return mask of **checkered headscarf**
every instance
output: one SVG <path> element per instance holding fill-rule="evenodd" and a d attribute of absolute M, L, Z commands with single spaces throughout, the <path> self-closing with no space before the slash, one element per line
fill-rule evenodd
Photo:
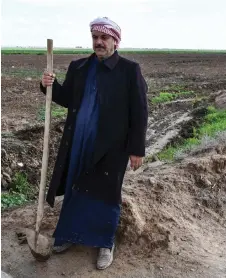
<path fill-rule="evenodd" d="M 90 28 L 91 32 L 93 31 L 97 31 L 102 32 L 111 36 L 115 39 L 116 44 L 116 48 L 118 48 L 121 40 L 121 30 L 119 26 L 108 18 L 106 17 L 102 17 L 104 18 L 98 18 L 91 22 L 90 24 Z"/>

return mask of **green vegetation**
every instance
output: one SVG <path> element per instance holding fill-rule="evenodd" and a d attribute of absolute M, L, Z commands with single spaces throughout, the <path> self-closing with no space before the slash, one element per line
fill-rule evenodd
<path fill-rule="evenodd" d="M 196 95 L 193 100 L 192 103 L 194 108 L 197 104 L 198 104 L 209 99 L 209 97 L 204 95 L 205 96 L 200 95 Z"/>
<path fill-rule="evenodd" d="M 16 68 L 18 69 L 12 68 L 10 69 L 4 69 L 4 72 L 2 72 L 2 76 L 8 76 L 13 77 L 26 78 L 31 77 L 29 78 L 41 79 L 41 77 L 43 73 L 44 72 L 32 69 Z M 57 78 L 59 81 L 63 81 L 65 77 L 65 73 L 57 73 Z"/>
<path fill-rule="evenodd" d="M 34 198 L 36 192 L 31 187 L 27 179 L 27 175 L 21 172 L 17 172 L 12 180 L 11 187 L 9 191 L 9 192 L 1 194 L 1 208 L 4 209 L 16 206 L 25 204 L 25 203 Z"/>
<path fill-rule="evenodd" d="M 22 69 L 17 68 L 19 69 L 11 68 L 13 69 L 4 69 L 4 73 L 3 71 L 2 74 L 3 76 L 20 77 L 24 78 L 28 77 L 35 78 L 41 78 L 42 72 L 37 70 L 28 69 L 20 68 Z"/>
<path fill-rule="evenodd" d="M 1 50 L 1 54 L 6 55 L 16 54 L 20 54 L 27 55 L 25 54 L 40 55 L 46 55 L 47 51 L 47 50 L 43 48 L 38 49 L 26 48 L 12 48 L 6 49 L 6 48 Z M 88 54 L 92 53 L 92 50 L 90 49 L 54 49 L 53 52 L 53 54 Z"/>
<path fill-rule="evenodd" d="M 226 110 L 216 110 L 214 107 L 210 106 L 212 107 L 208 107 L 208 111 L 205 117 L 203 122 L 198 128 L 194 128 L 193 131 L 193 136 L 194 137 L 183 140 L 184 141 L 179 144 L 173 145 L 167 147 L 159 153 L 157 155 L 160 160 L 167 160 L 171 161 L 175 158 L 175 154 L 179 151 L 188 151 L 194 147 L 200 144 L 202 140 L 205 136 L 208 136 L 212 138 L 219 132 L 224 131 L 226 130 Z"/>
<path fill-rule="evenodd" d="M 134 54 L 162 54 L 169 53 L 167 54 L 174 53 L 182 54 L 185 53 L 201 53 L 205 54 L 212 53 L 226 53 L 226 50 L 200 50 L 178 49 L 134 49 L 130 48 L 132 49 L 119 49 L 119 52 L 123 54 L 131 53 Z M 1 49 L 1 54 L 7 55 L 10 54 L 28 54 L 41 55 L 45 55 L 46 53 L 46 49 L 44 48 L 23 48 L 19 47 L 13 48 L 6 48 L 6 47 Z M 60 48 L 55 48 L 53 52 L 55 54 L 89 54 L 93 52 L 93 50 L 92 49 L 76 48 L 64 48 L 66 49 Z"/>
<path fill-rule="evenodd" d="M 226 130 L 226 110 L 217 110 L 213 107 L 209 107 L 208 112 L 208 113 L 205 117 L 205 121 L 200 127 L 198 131 L 196 131 L 196 136 L 200 138 L 201 137 L 205 135 L 211 136 L 211 137 L 215 135 L 216 132 Z"/>
<path fill-rule="evenodd" d="M 177 99 L 181 97 L 190 96 L 194 94 L 194 91 L 176 91 L 174 92 L 160 92 L 159 96 L 157 96 L 151 99 L 152 104 L 156 104 L 168 102 L 173 101 L 171 100 Z"/>
<path fill-rule="evenodd" d="M 167 87 L 162 89 L 164 91 L 168 91 L 172 92 L 175 91 L 177 92 L 184 91 L 186 90 L 184 85 L 180 84 L 171 84 L 171 85 Z"/>
<path fill-rule="evenodd" d="M 51 114 L 52 118 L 59 118 L 64 117 L 67 113 L 67 109 L 58 105 L 53 103 L 52 105 Z M 45 106 L 44 106 L 40 108 L 38 112 L 38 120 L 44 121 L 45 119 Z"/>
<path fill-rule="evenodd" d="M 171 93 L 164 92 L 160 92 L 159 96 L 157 96 L 152 99 L 152 103 L 155 104 L 168 102 L 173 100 L 173 99 L 177 96 Z"/>

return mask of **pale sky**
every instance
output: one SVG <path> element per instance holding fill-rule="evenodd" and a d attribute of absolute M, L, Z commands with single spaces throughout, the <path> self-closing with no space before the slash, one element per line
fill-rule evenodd
<path fill-rule="evenodd" d="M 2 0 L 1 35 L 1 46 L 42 46 L 46 47 L 46 38 L 53 39 L 54 47 L 73 47 L 77 46 L 88 47 L 92 47 L 89 26 L 90 21 L 100 16 L 107 16 L 118 24 L 122 30 L 122 39 L 120 47 L 149 48 L 210 49 L 226 49 L 226 0 L 114 0 L 6 0 Z"/>

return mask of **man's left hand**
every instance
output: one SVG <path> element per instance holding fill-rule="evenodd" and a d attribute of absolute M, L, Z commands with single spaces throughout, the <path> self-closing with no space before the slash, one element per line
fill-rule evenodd
<path fill-rule="evenodd" d="M 136 156 L 132 155 L 130 157 L 130 164 L 132 165 L 130 165 L 133 170 L 135 171 L 141 166 L 143 162 L 143 158 L 141 157 Z"/>

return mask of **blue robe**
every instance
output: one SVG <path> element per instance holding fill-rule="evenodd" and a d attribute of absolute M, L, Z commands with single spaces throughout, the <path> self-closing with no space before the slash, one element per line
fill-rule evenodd
<path fill-rule="evenodd" d="M 95 199 L 88 193 L 82 193 L 72 188 L 73 174 L 78 178 L 81 172 L 89 168 L 93 153 L 97 130 L 99 112 L 98 97 L 98 89 L 96 83 L 96 67 L 99 62 L 96 57 L 91 64 L 86 82 L 85 90 L 81 106 L 78 112 L 74 134 L 71 154 L 64 199 L 58 223 L 55 231 L 53 235 L 55 239 L 55 246 L 59 246 L 67 242 L 103 248 L 111 248 L 114 242 L 114 239 L 120 215 L 120 205 L 113 205 L 105 203 L 104 201 Z"/>

